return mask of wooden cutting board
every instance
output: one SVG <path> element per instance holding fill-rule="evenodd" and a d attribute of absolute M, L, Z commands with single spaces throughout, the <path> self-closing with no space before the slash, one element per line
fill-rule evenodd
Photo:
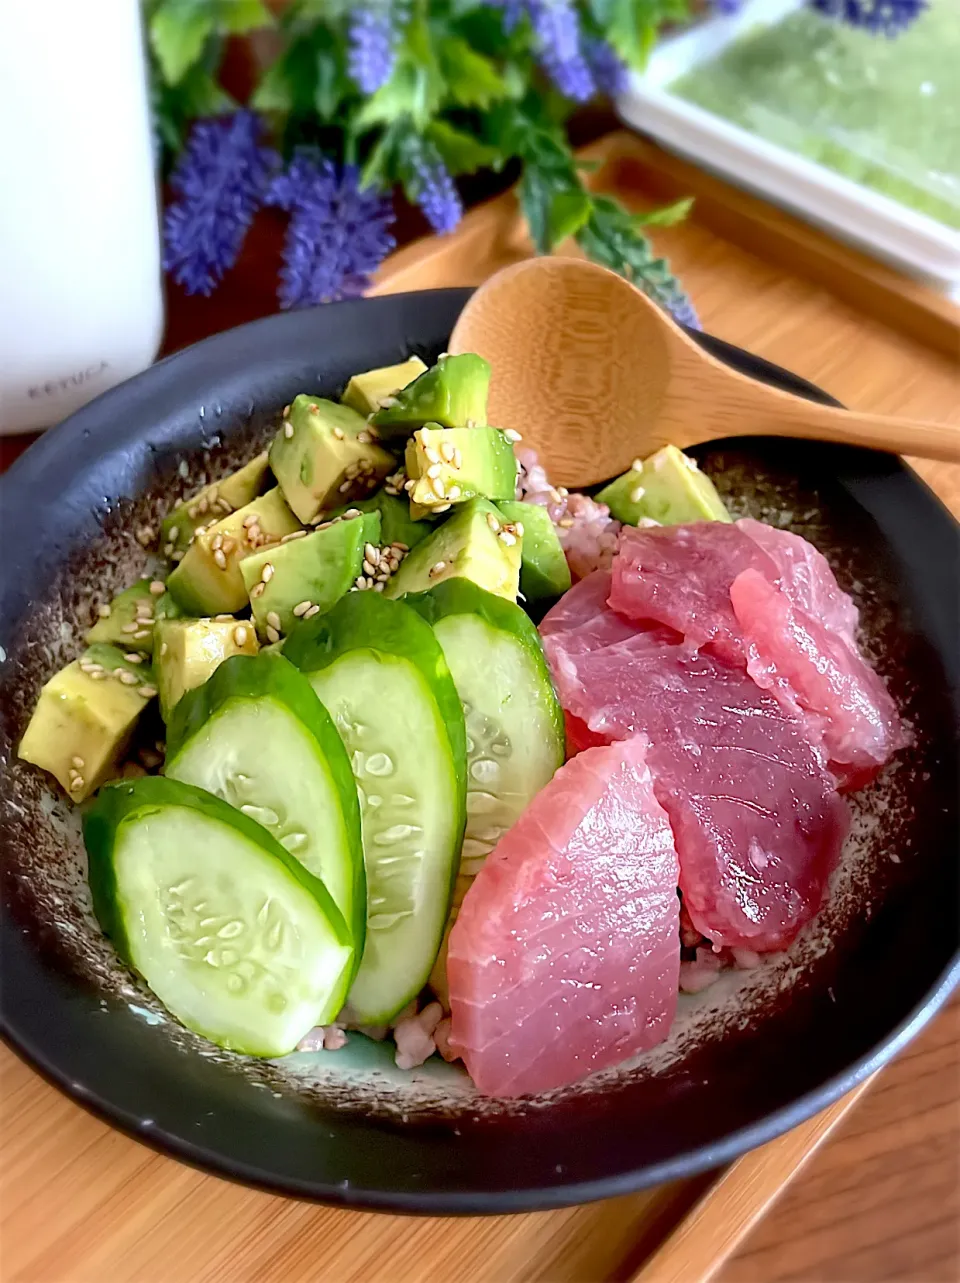
<path fill-rule="evenodd" d="M 237 1186 L 178 1164 L 119 1134 L 43 1082 L 6 1048 L 0 1048 L 0 1281 L 6 1283 L 413 1283 L 445 1276 L 459 1283 L 703 1283 L 712 1277 L 870 1083 L 786 1135 L 716 1173 L 597 1205 L 514 1217 L 417 1220 L 316 1207 Z M 869 410 L 960 422 L 959 313 L 939 297 L 631 135 L 617 133 L 587 151 L 599 164 L 592 181 L 637 209 L 692 193 L 698 201 L 690 221 L 656 233 L 657 250 L 669 257 L 691 294 L 707 330 L 803 374 L 845 402 Z M 377 292 L 472 284 L 532 252 L 511 193 L 469 212 L 455 235 L 415 243 L 393 256 L 379 273 Z M 917 469 L 960 516 L 960 467 L 918 462 Z"/>

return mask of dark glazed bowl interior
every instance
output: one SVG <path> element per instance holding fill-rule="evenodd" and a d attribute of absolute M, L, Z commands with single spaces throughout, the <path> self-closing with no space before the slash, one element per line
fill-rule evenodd
<path fill-rule="evenodd" d="M 457 1082 L 410 1094 L 395 1085 L 359 1090 L 346 1078 L 299 1084 L 280 1064 L 244 1061 L 180 1033 L 141 987 L 119 969 L 89 918 L 75 829 L 40 773 L 15 761 L 12 754 L 43 680 L 70 656 L 96 605 L 85 585 L 99 585 L 101 599 L 141 572 L 144 554 L 132 535 L 203 474 L 214 476 L 252 455 L 286 401 L 303 388 L 335 396 L 354 371 L 401 360 L 413 350 L 429 360 L 441 351 L 468 291 L 448 290 L 370 300 L 269 318 L 204 342 L 108 393 L 36 443 L 1 482 L 5 566 L 0 609 L 3 805 L 2 1019 L 6 1037 L 23 1056 L 70 1094 L 122 1128 L 190 1162 L 284 1192 L 357 1206 L 426 1212 L 501 1212 L 553 1206 L 621 1193 L 718 1165 L 822 1108 L 890 1057 L 941 1004 L 958 976 L 957 748 L 958 694 L 957 526 L 923 484 L 896 459 L 845 448 L 791 441 L 726 441 L 699 454 L 737 511 L 788 524 L 819 543 L 862 608 L 867 647 L 913 727 L 915 743 L 856 804 L 855 840 L 827 909 L 786 958 L 742 977 L 730 995 L 694 1001 L 664 1052 L 548 1102 L 490 1106 Z M 704 345 L 741 370 L 821 400 L 816 388 L 706 336 Z"/>

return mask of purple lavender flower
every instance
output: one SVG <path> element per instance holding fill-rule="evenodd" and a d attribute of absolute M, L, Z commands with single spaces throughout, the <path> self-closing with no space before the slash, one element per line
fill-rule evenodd
<path fill-rule="evenodd" d="M 585 39 L 583 43 L 583 51 L 597 88 L 612 98 L 626 91 L 629 81 L 629 72 L 627 66 L 608 42 L 601 39 Z"/>
<path fill-rule="evenodd" d="M 725 16 L 731 16 L 739 12 L 746 0 L 710 0 L 710 7 L 718 14 Z"/>
<path fill-rule="evenodd" d="M 585 102 L 597 91 L 592 75 L 581 47 L 581 32 L 578 14 L 571 0 L 526 0 L 526 6 L 533 28 L 540 65 L 563 95 L 577 102 Z"/>
<path fill-rule="evenodd" d="M 417 137 L 410 137 L 406 147 L 408 173 L 405 183 L 408 195 L 421 209 L 434 231 L 441 234 L 451 233 L 459 223 L 463 214 L 462 202 L 452 178 L 435 146 L 427 140 Z"/>
<path fill-rule="evenodd" d="M 844 21 L 853 26 L 862 28 L 874 34 L 882 34 L 892 39 L 916 21 L 928 7 L 928 0 L 810 0 L 811 5 L 826 16 Z"/>
<path fill-rule="evenodd" d="M 372 94 L 390 79 L 395 65 L 397 31 L 389 0 L 379 0 L 379 2 L 353 7 L 348 26 L 348 72 L 363 94 Z"/>
<path fill-rule="evenodd" d="M 370 275 L 396 243 L 388 230 L 395 218 L 389 201 L 374 190 L 360 190 L 357 170 L 349 165 L 338 171 L 330 160 L 302 154 L 295 157 L 285 173 L 273 180 L 266 202 L 289 211 L 291 215 L 284 248 L 278 295 L 282 309 L 292 309 L 361 295 L 370 284 Z"/>
<path fill-rule="evenodd" d="M 268 185 L 280 162 L 276 151 L 262 144 L 266 126 L 256 114 L 243 110 L 229 117 L 201 121 L 195 124 L 169 183 L 177 198 L 166 210 L 164 225 L 164 267 L 189 294 L 209 295 L 236 261 L 254 214 L 263 202 Z"/>

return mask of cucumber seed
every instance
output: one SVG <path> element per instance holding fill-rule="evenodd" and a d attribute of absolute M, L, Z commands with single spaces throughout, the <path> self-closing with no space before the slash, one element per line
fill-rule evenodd
<path fill-rule="evenodd" d="M 522 441 L 522 435 L 514 429 L 509 428 L 504 430 L 504 436 L 510 443 L 518 443 Z"/>
<path fill-rule="evenodd" d="M 261 576 L 261 581 L 266 584 L 271 580 L 275 573 L 275 569 L 272 563 L 268 562 L 263 565 Z"/>
<path fill-rule="evenodd" d="M 645 488 L 641 486 L 636 486 L 630 492 L 630 500 L 634 503 L 639 503 L 646 493 Z"/>
<path fill-rule="evenodd" d="M 266 634 L 269 642 L 276 643 L 280 641 L 280 634 L 277 629 L 267 625 Z"/>
<path fill-rule="evenodd" d="M 227 566 L 226 556 L 221 548 L 214 551 L 213 558 L 218 568 L 222 570 L 225 570 Z"/>
<path fill-rule="evenodd" d="M 238 625 L 233 631 L 233 638 L 236 645 L 240 647 L 245 646 L 247 642 L 248 632 L 247 628 L 243 625 Z"/>
<path fill-rule="evenodd" d="M 431 579 L 438 576 L 442 573 L 446 566 L 446 561 L 440 560 L 433 564 L 430 568 L 428 574 Z"/>
<path fill-rule="evenodd" d="M 292 612 L 295 617 L 300 618 L 311 608 L 312 603 L 308 600 L 304 600 L 295 605 Z"/>
<path fill-rule="evenodd" d="M 631 470 L 639 472 L 643 471 L 644 463 L 640 457 L 633 459 L 630 466 Z"/>
<path fill-rule="evenodd" d="M 111 611 L 111 605 L 105 604 L 98 607 L 98 613 L 99 617 L 105 619 L 110 617 Z"/>
<path fill-rule="evenodd" d="M 131 664 L 139 665 L 143 662 L 143 658 L 140 654 L 133 652 L 124 655 L 124 659 Z"/>
<path fill-rule="evenodd" d="M 282 627 L 282 623 L 280 617 L 276 612 L 271 610 L 266 613 L 266 623 L 278 631 Z"/>
<path fill-rule="evenodd" d="M 165 585 L 163 581 L 158 580 L 154 580 L 150 583 L 149 590 L 152 595 L 158 596 L 163 594 L 165 590 Z"/>
<path fill-rule="evenodd" d="M 285 438 L 289 440 L 293 438 L 294 434 L 294 428 L 292 424 L 288 422 L 286 422 L 283 429 Z"/>

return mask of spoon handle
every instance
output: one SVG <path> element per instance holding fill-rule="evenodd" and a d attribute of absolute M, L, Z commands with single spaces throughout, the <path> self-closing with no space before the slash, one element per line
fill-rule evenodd
<path fill-rule="evenodd" d="M 735 387 L 728 384 L 723 388 L 722 406 L 716 405 L 711 435 L 715 437 L 718 418 L 729 424 L 731 433 L 798 437 L 829 441 L 950 462 L 960 462 L 960 426 L 866 413 L 822 405 L 747 379 L 738 379 Z"/>

